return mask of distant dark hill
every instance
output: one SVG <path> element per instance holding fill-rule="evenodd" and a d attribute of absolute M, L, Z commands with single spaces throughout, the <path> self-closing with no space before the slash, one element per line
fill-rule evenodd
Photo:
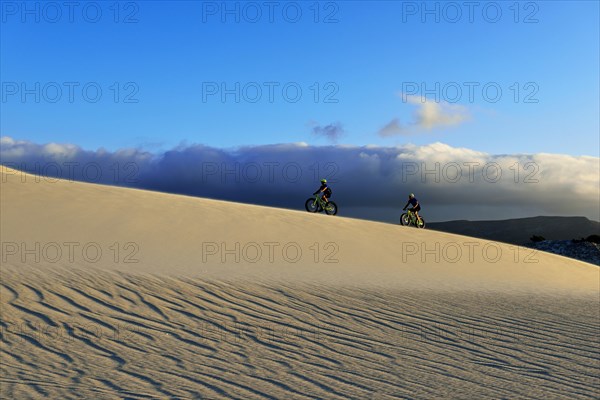
<path fill-rule="evenodd" d="M 462 220 L 434 223 L 428 223 L 427 228 L 435 230 L 503 242 L 521 245 L 529 243 L 532 235 L 541 236 L 548 240 L 565 240 L 586 237 L 593 234 L 600 234 L 600 223 L 583 217 L 560 217 L 540 216 L 538 217 L 489 221 L 474 221 Z"/>

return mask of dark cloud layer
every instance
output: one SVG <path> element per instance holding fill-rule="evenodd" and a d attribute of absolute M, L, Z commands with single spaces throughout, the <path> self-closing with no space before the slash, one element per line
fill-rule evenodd
<path fill-rule="evenodd" d="M 318 180 L 323 177 L 331 182 L 335 200 L 345 215 L 392 222 L 396 220 L 409 192 L 415 192 L 423 204 L 424 212 L 432 221 L 463 218 L 488 219 L 542 215 L 582 215 L 599 220 L 599 159 L 594 157 L 577 157 L 547 154 L 529 155 L 492 155 L 438 143 L 425 146 L 378 147 L 374 146 L 311 146 L 304 144 L 289 144 L 243 147 L 233 150 L 224 150 L 201 145 L 182 146 L 160 154 L 133 149 L 110 152 L 105 150 L 89 151 L 74 145 L 54 144 L 40 144 L 3 137 L 1 141 L 0 161 L 4 165 L 41 175 L 189 195 L 303 210 L 303 203 L 318 186 Z M 7 179 L 22 179 L 17 175 Z"/>

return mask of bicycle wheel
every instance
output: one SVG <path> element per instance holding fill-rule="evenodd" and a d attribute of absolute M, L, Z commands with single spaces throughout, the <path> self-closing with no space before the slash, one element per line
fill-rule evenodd
<path fill-rule="evenodd" d="M 317 202 L 315 198 L 308 198 L 305 203 L 305 207 L 308 212 L 315 213 L 319 208 L 318 202 Z"/>
<path fill-rule="evenodd" d="M 410 218 L 408 214 L 407 213 L 403 213 L 400 217 L 400 224 L 403 226 L 408 226 L 410 223 Z"/>
<path fill-rule="evenodd" d="M 330 201 L 325 209 L 326 214 L 331 215 L 336 215 L 338 211 L 338 208 L 335 202 Z"/>
<path fill-rule="evenodd" d="M 417 221 L 417 228 L 419 228 L 424 229 L 426 224 L 424 218 L 422 217 L 420 217 L 421 223 L 418 223 Z"/>

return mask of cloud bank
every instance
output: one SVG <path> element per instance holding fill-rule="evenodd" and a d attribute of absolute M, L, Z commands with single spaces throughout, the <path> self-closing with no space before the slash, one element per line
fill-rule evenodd
<path fill-rule="evenodd" d="M 4 136 L 0 140 L 0 162 L 6 166 L 46 176 L 145 189 L 302 210 L 305 201 L 318 186 L 318 180 L 323 177 L 332 183 L 333 199 L 339 204 L 342 214 L 362 218 L 395 222 L 409 192 L 415 192 L 423 205 L 423 213 L 430 221 L 458 219 L 493 219 L 542 215 L 582 215 L 595 220 L 600 219 L 600 158 L 552 154 L 514 155 L 495 155 L 438 143 L 422 146 L 408 145 L 392 147 L 366 146 L 312 146 L 302 143 L 244 147 L 228 150 L 199 145 L 181 146 L 159 154 L 133 149 L 110 152 L 102 149 L 91 151 L 72 144 L 39 144 Z M 18 174 L 6 179 L 23 179 Z"/>

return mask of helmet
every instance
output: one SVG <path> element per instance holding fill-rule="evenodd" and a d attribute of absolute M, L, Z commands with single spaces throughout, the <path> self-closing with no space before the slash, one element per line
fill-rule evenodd
<path fill-rule="evenodd" d="M 325 179 L 321 179 L 320 182 L 323 183 L 327 183 L 327 180 Z"/>
<path fill-rule="evenodd" d="M 415 197 L 414 193 L 410 193 L 409 195 L 409 199 L 410 197 L 411 199 Z"/>

